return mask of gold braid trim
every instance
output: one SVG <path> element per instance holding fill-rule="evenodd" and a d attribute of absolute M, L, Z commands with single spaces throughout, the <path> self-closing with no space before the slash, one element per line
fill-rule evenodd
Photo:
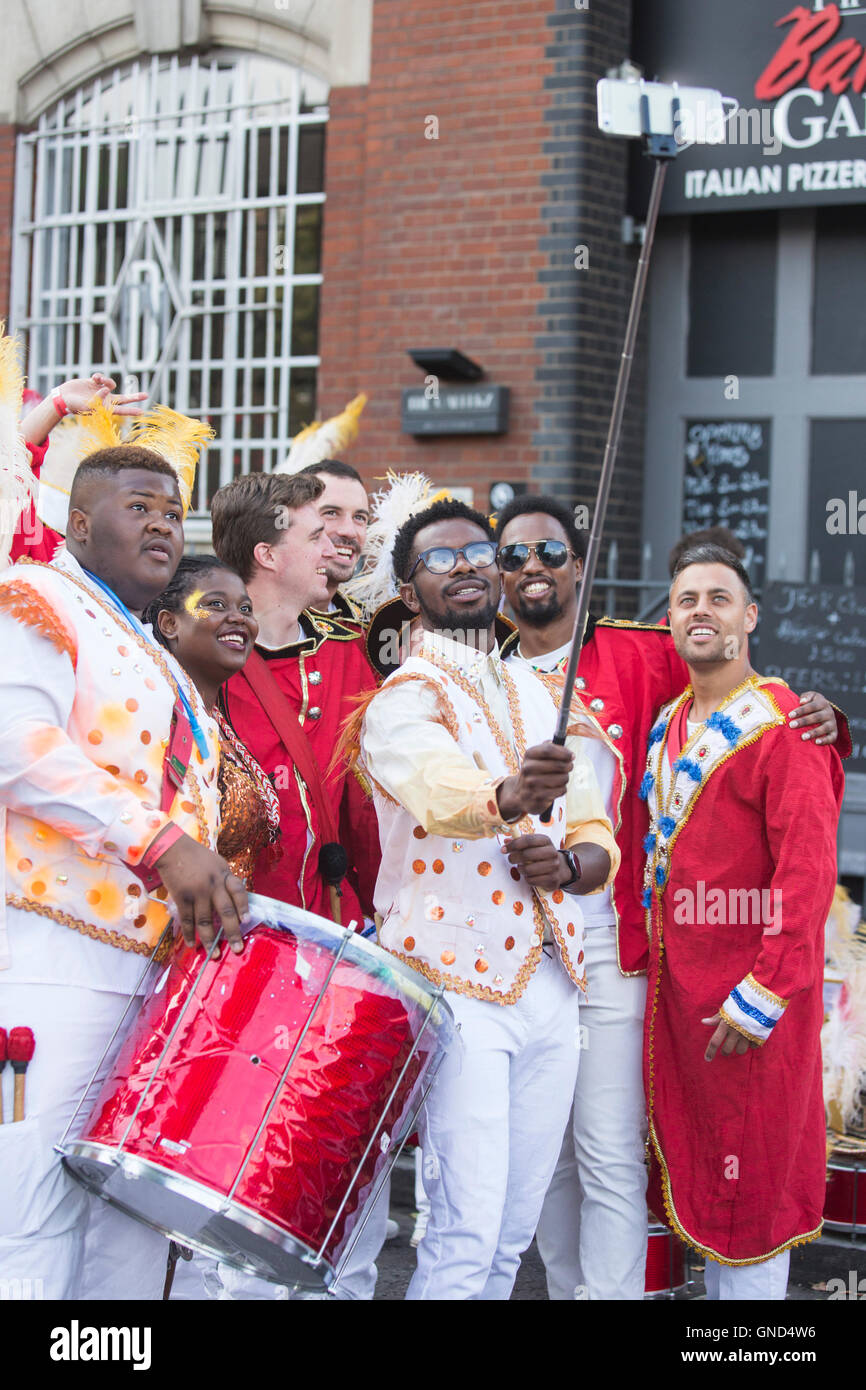
<path fill-rule="evenodd" d="M 637 620 L 615 619 L 604 616 L 596 621 L 596 627 L 613 628 L 628 630 L 650 631 L 665 636 L 670 635 L 670 627 L 666 624 L 659 624 L 645 623 Z"/>
<path fill-rule="evenodd" d="M 448 731 L 455 741 L 459 743 L 459 724 L 454 707 L 440 684 L 424 673 L 398 673 L 389 679 L 386 685 L 367 690 L 354 697 L 355 708 L 342 724 L 333 757 L 327 770 L 329 776 L 344 759 L 350 769 L 358 776 L 357 766 L 360 758 L 360 741 L 361 731 L 368 707 L 378 695 L 401 684 L 412 681 L 423 683 L 434 691 L 437 701 L 437 718 L 432 722 L 440 722 Z M 367 771 L 367 777 L 378 786 Z M 394 802 L 394 798 L 387 796 L 388 800 Z"/>
<path fill-rule="evenodd" d="M 571 699 L 570 713 L 572 720 L 566 731 L 569 736 L 592 738 L 602 741 L 618 758 L 621 763 L 623 759 L 601 726 L 592 716 L 583 703 L 578 693 L 574 692 Z M 559 704 L 564 688 L 564 674 L 557 672 L 549 672 L 535 671 L 536 676 L 541 680 L 555 704 Z"/>
<path fill-rule="evenodd" d="M 740 1024 L 732 1019 L 722 1004 L 719 1010 L 719 1015 L 721 1020 L 727 1025 L 732 1028 L 749 1041 L 757 1045 L 762 1046 L 767 1040 L 751 1033 Z"/>
<path fill-rule="evenodd" d="M 782 1008 L 784 1010 L 789 1006 L 790 1000 L 786 1000 L 774 993 L 765 986 L 759 983 L 750 971 L 745 978 L 745 981 L 762 997 Z"/>
<path fill-rule="evenodd" d="M 0 587 L 0 611 L 4 611 L 16 621 L 33 628 L 50 641 L 58 652 L 68 654 L 74 670 L 77 662 L 77 647 L 56 612 L 40 592 L 24 581 L 15 580 Z"/>
<path fill-rule="evenodd" d="M 486 986 L 464 980 L 460 977 L 448 974 L 427 963 L 388 948 L 389 952 L 436 985 L 463 995 L 505 1006 L 515 1003 L 522 995 L 541 958 L 543 946 L 541 942 L 536 946 L 532 947 L 516 975 L 511 989 L 505 993 L 497 992 Z M 537 901 L 533 900 L 533 916 L 538 934 L 543 935 L 543 923 Z"/>
<path fill-rule="evenodd" d="M 115 931 L 95 926 L 60 910 L 34 900 L 7 893 L 5 903 L 22 911 L 31 911 L 42 917 L 49 918 L 90 938 L 127 952 L 143 955 L 150 955 L 154 948 L 145 942 L 140 942 Z M 159 964 L 166 959 L 173 945 L 173 938 L 169 935 L 159 950 L 156 958 Z"/>

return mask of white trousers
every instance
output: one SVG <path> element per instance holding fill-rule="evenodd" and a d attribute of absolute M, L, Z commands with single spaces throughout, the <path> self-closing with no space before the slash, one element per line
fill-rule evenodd
<path fill-rule="evenodd" d="M 520 1000 L 508 1007 L 449 992 L 448 1001 L 461 1028 L 463 1047 L 448 1055 L 428 1100 L 422 1130 L 424 1184 L 431 1207 L 429 1225 L 418 1247 L 418 1265 L 406 1295 L 408 1300 L 508 1300 L 523 1252 L 532 1240 L 544 1196 L 556 1162 L 568 1116 L 580 1056 L 579 995 L 558 960 L 544 953 Z"/>
<path fill-rule="evenodd" d="M 196 1254 L 192 1261 L 178 1260 L 172 1285 L 171 1301 L 224 1300 L 244 1301 L 267 1300 L 282 1301 L 313 1298 L 332 1299 L 336 1301 L 371 1301 L 374 1296 L 378 1272 L 376 1262 L 385 1239 L 389 1208 L 390 1176 L 385 1184 L 349 1257 L 345 1268 L 332 1292 L 296 1295 L 287 1287 L 233 1268 L 211 1256 Z"/>
<path fill-rule="evenodd" d="M 646 995 L 646 977 L 622 977 L 617 966 L 615 935 L 604 926 L 587 930 L 585 947 L 589 997 L 581 1006 L 581 1062 L 575 1090 L 572 1115 L 535 1235 L 545 1266 L 550 1300 L 640 1300 L 644 1296 L 648 1224 L 647 1220 L 645 1150 L 646 1120 L 642 1068 L 643 1021 Z"/>
<path fill-rule="evenodd" d="M 734 1267 L 721 1264 L 708 1258 L 705 1267 L 704 1278 L 708 1300 L 769 1301 L 783 1301 L 786 1297 L 790 1260 L 790 1249 L 770 1259 L 757 1264 Z"/>
<path fill-rule="evenodd" d="M 148 1300 L 162 1297 L 167 1247 L 165 1238 L 90 1195 L 66 1173 L 53 1147 L 59 1140 L 128 1000 L 125 995 L 64 985 L 4 983 L 0 976 L 0 1027 L 30 1026 L 35 1036 L 35 1053 L 26 1073 L 25 1121 L 12 1123 L 12 1075 L 8 1064 L 1 1075 L 6 1123 L 0 1127 L 0 1298 Z"/>

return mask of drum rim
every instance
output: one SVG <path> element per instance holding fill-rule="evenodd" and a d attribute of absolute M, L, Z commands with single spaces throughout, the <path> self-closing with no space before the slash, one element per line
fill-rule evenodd
<path fill-rule="evenodd" d="M 244 1272 L 268 1279 L 260 1270 L 191 1237 L 187 1233 L 144 1217 L 132 1207 L 95 1187 L 73 1166 L 73 1158 L 100 1158 L 111 1155 L 110 1168 L 121 1170 L 125 1175 L 146 1179 L 180 1196 L 206 1199 L 197 1203 L 213 1213 L 228 1215 L 249 1233 L 266 1238 L 272 1233 L 277 1238 L 272 1243 L 307 1266 L 312 1272 L 316 1271 L 313 1249 L 278 1225 L 233 1199 L 226 1204 L 226 1198 L 204 1184 L 162 1167 L 158 1163 L 95 1141 L 78 1139 L 58 1149 L 65 1165 L 80 1184 L 114 1207 L 165 1236 Z M 315 1287 L 328 1287 L 335 1277 L 336 1267 L 323 1254 L 319 1263 L 325 1267 Z M 278 1284 L 285 1281 L 267 1280 Z"/>
<path fill-rule="evenodd" d="M 421 988 L 428 997 L 424 1006 L 436 1005 L 444 1011 L 445 1019 L 437 1019 L 435 1007 L 430 1020 L 438 1030 L 451 1030 L 451 1042 L 457 1031 L 453 1012 L 442 989 L 434 985 L 419 971 L 408 965 L 376 942 L 364 937 L 353 931 L 343 958 L 368 957 L 380 964 L 386 963 L 398 978 L 404 980 L 415 989 Z M 250 921 L 242 930 L 245 936 L 258 925 L 266 925 L 280 930 L 291 931 L 291 922 L 279 921 L 280 915 L 293 914 L 302 925 L 306 924 L 314 927 L 327 937 L 331 937 L 336 945 L 342 940 L 348 929 L 306 910 L 252 892 L 248 897 L 250 910 L 254 919 L 256 911 L 262 912 L 264 921 Z"/>

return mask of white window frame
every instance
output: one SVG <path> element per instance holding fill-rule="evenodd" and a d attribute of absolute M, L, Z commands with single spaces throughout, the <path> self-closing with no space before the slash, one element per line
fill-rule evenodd
<path fill-rule="evenodd" d="M 43 396 L 63 379 L 101 369 L 186 414 L 209 420 L 218 435 L 197 480 L 192 512 L 205 515 L 214 488 L 255 467 L 270 471 L 284 456 L 293 432 L 314 417 L 318 353 L 292 353 L 291 333 L 295 291 L 304 286 L 322 286 L 322 273 L 294 273 L 296 209 L 325 203 L 325 191 L 297 194 L 299 133 L 307 126 L 327 126 L 327 88 L 320 79 L 259 55 L 222 52 L 203 58 L 159 58 L 126 65 L 81 87 L 42 116 L 36 128 L 19 136 L 16 166 L 11 329 L 26 343 L 28 383 Z M 292 372 L 314 377 L 310 416 L 289 421 Z M 226 232 L 221 275 L 214 275 L 217 219 Z M 265 194 L 257 193 L 259 148 L 268 158 Z M 265 350 L 253 357 L 254 312 Z M 267 221 L 266 264 L 255 230 Z M 218 319 L 221 323 L 222 352 L 213 356 Z M 191 358 L 199 320 L 201 353 Z M 110 285 L 105 266 L 121 264 Z M 240 258 L 245 235 L 245 264 L 232 273 Z M 263 398 L 253 404 L 254 378 Z M 119 188 L 126 165 L 126 192 Z"/>

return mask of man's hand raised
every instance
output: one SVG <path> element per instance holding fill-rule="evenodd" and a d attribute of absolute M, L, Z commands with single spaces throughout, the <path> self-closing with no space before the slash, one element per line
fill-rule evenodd
<path fill-rule="evenodd" d="M 206 950 L 212 945 L 218 928 L 217 919 L 232 950 L 239 954 L 243 949 L 241 925 L 248 917 L 248 898 L 244 884 L 231 871 L 225 859 L 185 834 L 154 861 L 154 865 L 176 906 L 184 939 L 189 946 L 195 945 L 196 932 Z"/>
<path fill-rule="evenodd" d="M 498 805 L 504 820 L 512 823 L 527 813 L 539 814 L 552 804 L 555 799 L 565 794 L 574 759 L 571 751 L 550 741 L 527 750 L 519 774 L 506 779 L 498 788 Z"/>

